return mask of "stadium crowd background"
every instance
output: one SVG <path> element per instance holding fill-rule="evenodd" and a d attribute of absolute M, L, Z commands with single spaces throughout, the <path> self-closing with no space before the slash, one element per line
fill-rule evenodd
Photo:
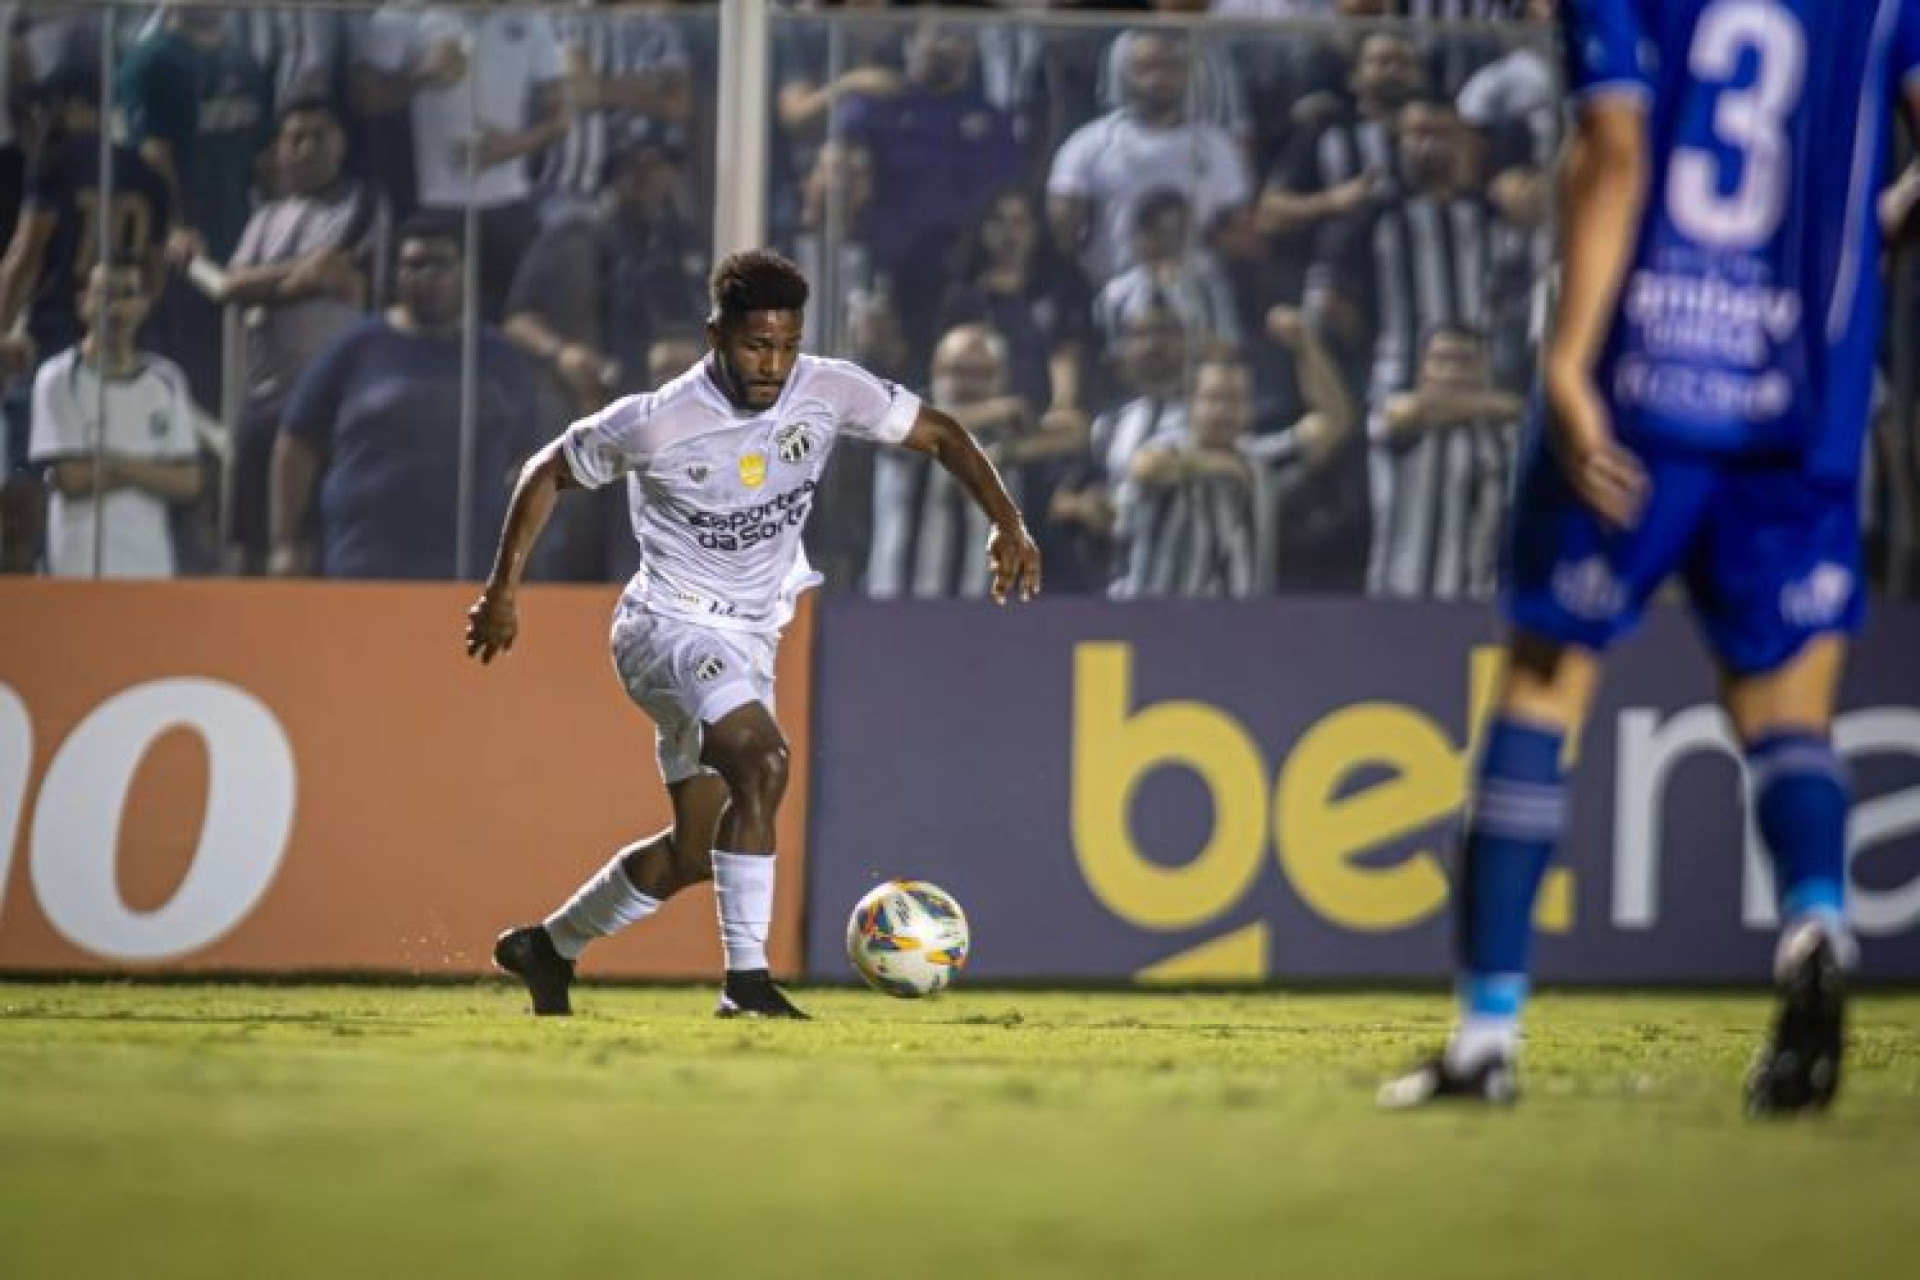
<path fill-rule="evenodd" d="M 1027 1 L 996 7 L 777 6 L 771 11 L 765 191 L 767 240 L 800 261 L 815 285 L 807 344 L 925 391 L 989 443 L 1046 552 L 1049 592 L 1126 598 L 1329 591 L 1426 599 L 1487 596 L 1551 277 L 1551 168 L 1563 121 L 1549 0 L 1231 0 L 1094 8 Z M 121 576 L 267 574 L 434 580 L 482 573 L 517 462 L 574 417 L 675 375 L 701 353 L 717 173 L 735 149 L 718 131 L 718 7 L 420 5 L 263 7 L 0 3 L 7 113 L 0 125 L 0 369 L 7 381 L 0 561 L 7 572 Z M 982 595 L 978 519 L 936 467 L 845 443 L 816 502 L 808 551 L 833 588 L 895 598 Z M 1906 596 L 1916 588 L 1915 298 L 1911 260 L 1899 262 L 1864 514 L 1876 586 Z M 141 267 L 152 297 L 136 345 L 157 358 L 104 383 L 64 356 L 86 324 L 77 301 L 101 251 Z M 619 487 L 563 502 L 531 578 L 612 582 L 634 567 Z M 1920 184 L 1907 174 L 1886 192 L 1882 216 L 1904 226 Z"/>

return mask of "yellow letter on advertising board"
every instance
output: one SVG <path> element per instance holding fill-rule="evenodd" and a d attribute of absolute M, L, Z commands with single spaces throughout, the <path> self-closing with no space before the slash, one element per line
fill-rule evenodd
<path fill-rule="evenodd" d="M 1300 897 L 1319 914 L 1338 925 L 1366 931 L 1405 928 L 1438 909 L 1447 894 L 1446 880 L 1434 851 L 1422 847 L 1393 866 L 1376 868 L 1357 865 L 1356 857 L 1450 815 L 1459 805 L 1463 789 L 1463 762 L 1434 721 L 1404 706 L 1374 701 L 1348 707 L 1319 721 L 1296 746 L 1282 770 L 1275 794 L 1275 832 L 1280 861 Z M 1385 767 L 1393 774 L 1347 796 L 1341 793 L 1350 779 L 1368 766 Z"/>
<path fill-rule="evenodd" d="M 1231 715 L 1199 701 L 1166 701 L 1131 712 L 1131 648 L 1125 644 L 1095 643 L 1076 646 L 1074 668 L 1071 801 L 1073 846 L 1085 880 L 1103 904 L 1136 927 L 1171 930 L 1200 926 L 1237 903 L 1254 882 L 1261 864 L 1265 825 L 1266 764 L 1257 744 Z M 1133 791 L 1155 768 L 1177 765 L 1191 769 L 1207 785 L 1215 812 L 1211 834 L 1201 851 L 1183 866 L 1145 857 L 1133 838 L 1129 817 Z"/>

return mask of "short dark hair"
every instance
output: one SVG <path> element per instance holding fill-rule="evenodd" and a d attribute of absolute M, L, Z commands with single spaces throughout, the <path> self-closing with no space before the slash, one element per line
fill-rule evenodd
<path fill-rule="evenodd" d="M 461 219 L 452 213 L 416 211 L 403 220 L 392 240 L 396 253 L 399 246 L 410 240 L 423 241 L 445 241 L 464 248 L 464 228 Z"/>
<path fill-rule="evenodd" d="M 337 125 L 342 123 L 340 110 L 330 98 L 319 92 L 303 92 L 282 103 L 277 113 L 277 121 L 283 123 L 292 116 L 304 114 L 325 114 Z"/>
<path fill-rule="evenodd" d="M 117 273 L 126 272 L 134 274 L 140 281 L 140 295 L 151 300 L 156 292 L 154 274 L 150 263 L 139 255 L 122 248 L 117 248 L 106 258 L 95 262 L 85 275 L 76 281 L 76 293 L 84 298 L 91 292 L 96 272 L 103 281 Z"/>
<path fill-rule="evenodd" d="M 1210 368 L 1220 368 L 1234 370 L 1246 375 L 1251 382 L 1253 375 L 1252 365 L 1242 354 L 1229 345 L 1222 343 L 1206 345 L 1193 361 L 1191 367 L 1191 383 L 1197 386 L 1200 372 Z"/>
<path fill-rule="evenodd" d="M 710 282 L 711 318 L 714 323 L 725 325 L 755 311 L 803 311 L 809 298 L 809 285 L 799 267 L 777 252 L 761 249 L 734 253 L 722 260 L 714 270 Z"/>
<path fill-rule="evenodd" d="M 1176 213 L 1183 218 L 1191 218 L 1192 204 L 1186 195 L 1177 188 L 1166 186 L 1158 186 L 1149 190 L 1139 198 L 1133 211 L 1131 226 L 1135 232 L 1144 231 L 1162 217 Z"/>
<path fill-rule="evenodd" d="M 1397 114 L 1416 108 L 1424 109 L 1437 113 L 1459 117 L 1461 113 L 1458 104 L 1451 98 L 1440 92 L 1430 89 L 1421 89 L 1411 94 L 1402 102 L 1397 110 Z"/>
<path fill-rule="evenodd" d="M 1122 336 L 1137 325 L 1167 325 L 1186 333 L 1189 327 L 1185 318 L 1164 290 L 1157 286 L 1145 295 L 1135 295 L 1121 310 L 1117 321 Z"/>

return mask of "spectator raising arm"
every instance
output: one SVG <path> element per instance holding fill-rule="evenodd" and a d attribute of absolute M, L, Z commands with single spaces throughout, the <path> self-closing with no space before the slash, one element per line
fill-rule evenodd
<path fill-rule="evenodd" d="M 40 278 L 46 246 L 54 231 L 57 215 L 50 210 L 28 208 L 22 212 L 0 266 L 0 379 L 11 379 L 33 368 L 37 354 L 34 342 L 21 326 L 21 319 L 34 286 Z"/>

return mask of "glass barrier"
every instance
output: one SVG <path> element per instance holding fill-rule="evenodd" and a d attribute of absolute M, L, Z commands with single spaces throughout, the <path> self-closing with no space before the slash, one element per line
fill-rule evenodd
<path fill-rule="evenodd" d="M 1484 596 L 1544 320 L 1552 260 L 1550 171 L 1563 113 L 1542 4 L 1467 5 L 1501 22 L 1259 22 L 1229 17 L 771 7 L 764 238 L 802 264 L 813 285 L 806 344 L 922 391 L 986 440 L 1043 542 L 1052 594 L 1235 596 L 1304 589 L 1442 598 Z M 718 6 L 262 5 L 17 5 L 0 150 L 0 214 L 13 214 L 0 280 L 0 375 L 6 378 L 0 568 L 75 576 L 227 573 L 470 579 L 485 573 L 518 462 L 573 419 L 673 375 L 701 356 L 720 157 Z M 807 536 L 831 588 L 888 597 L 981 595 L 980 521 L 944 476 L 914 457 L 845 444 L 833 454 Z M 1911 261 L 1896 266 L 1886 374 L 1863 508 L 1876 581 L 1910 591 L 1917 571 Z M 559 503 L 531 576 L 617 582 L 636 564 L 624 493 L 619 485 Z"/>
<path fill-rule="evenodd" d="M 926 392 L 988 441 L 1040 538 L 1054 594 L 1246 596 L 1281 590 L 1340 590 L 1404 596 L 1481 596 L 1491 590 L 1498 520 L 1538 341 L 1549 255 L 1547 167 L 1558 142 L 1559 104 L 1544 25 L 1318 25 L 984 17 L 960 14 L 790 14 L 776 24 L 772 234 L 814 278 L 811 342 Z M 811 540 L 830 581 L 885 597 L 982 595 L 981 520 L 947 480 L 917 457 L 844 448 Z M 1432 412 L 1459 426 L 1397 440 L 1395 424 Z"/>
<path fill-rule="evenodd" d="M 422 579 L 484 574 L 518 464 L 570 420 L 695 359 L 711 252 L 712 100 L 717 43 L 713 8 L 24 5 L 10 34 L 14 133 L 0 148 L 13 251 L 0 272 L 7 402 L 0 560 L 9 570 L 86 577 L 226 573 Z M 601 581 L 625 577 L 636 558 L 617 486 L 564 504 L 542 544 L 534 577 Z"/>

